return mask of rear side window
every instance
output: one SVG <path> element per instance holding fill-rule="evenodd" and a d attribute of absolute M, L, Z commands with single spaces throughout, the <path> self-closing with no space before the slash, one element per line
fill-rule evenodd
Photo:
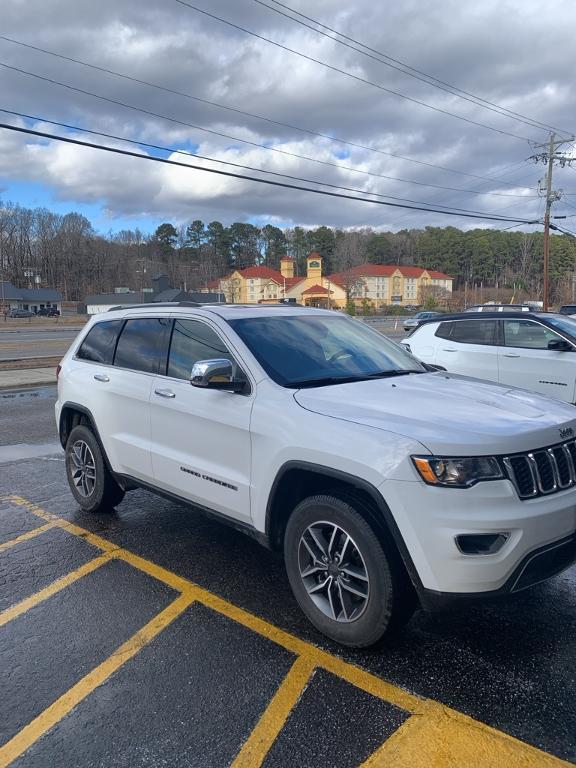
<path fill-rule="evenodd" d="M 173 329 L 168 362 L 167 376 L 189 380 L 193 364 L 201 360 L 217 359 L 228 359 L 233 361 L 232 356 L 220 338 L 209 326 L 202 322 L 193 320 L 175 320 Z"/>
<path fill-rule="evenodd" d="M 496 336 L 497 320 L 485 319 L 466 320 L 454 322 L 451 335 L 451 341 L 470 344 L 493 345 L 496 343 L 495 338 Z"/>
<path fill-rule="evenodd" d="M 435 333 L 436 338 L 437 337 L 446 339 L 450 338 L 451 333 L 453 324 L 452 322 L 442 322 L 438 327 Z"/>
<path fill-rule="evenodd" d="M 148 373 L 158 373 L 160 359 L 165 360 L 165 332 L 170 320 L 164 318 L 127 319 L 119 338 L 114 359 L 115 366 Z"/>
<path fill-rule="evenodd" d="M 112 364 L 112 360 L 117 337 L 122 324 L 122 320 L 115 320 L 96 323 L 87 334 L 78 351 L 76 356 L 80 359 L 105 364 Z"/>

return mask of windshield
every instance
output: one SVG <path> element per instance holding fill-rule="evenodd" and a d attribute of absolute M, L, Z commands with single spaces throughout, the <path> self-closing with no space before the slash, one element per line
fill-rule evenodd
<path fill-rule="evenodd" d="M 562 332 L 576 339 L 576 320 L 568 316 L 558 315 L 548 315 L 546 318 L 547 322 Z"/>
<path fill-rule="evenodd" d="M 411 355 L 376 331 L 365 326 L 362 322 L 342 316 L 316 315 L 307 314 L 300 316 L 257 317 L 228 320 L 230 324 L 238 334 L 270 377 L 277 383 L 289 387 L 330 384 L 412 373 L 422 373 L 427 370 Z"/>

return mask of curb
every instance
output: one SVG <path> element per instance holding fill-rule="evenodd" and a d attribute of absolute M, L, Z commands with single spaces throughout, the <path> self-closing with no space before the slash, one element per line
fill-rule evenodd
<path fill-rule="evenodd" d="M 4 384 L 0 383 L 0 397 L 2 397 L 4 393 L 11 392 L 18 392 L 25 389 L 29 389 L 42 388 L 48 386 L 56 386 L 56 379 L 48 381 L 49 380 L 34 382 Z"/>

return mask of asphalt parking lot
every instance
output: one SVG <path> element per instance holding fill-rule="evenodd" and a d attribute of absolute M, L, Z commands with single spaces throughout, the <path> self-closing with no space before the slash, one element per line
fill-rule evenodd
<path fill-rule="evenodd" d="M 88 516 L 76 507 L 66 485 L 62 457 L 48 418 L 54 401 L 54 387 L 35 394 L 32 389 L 10 398 L 0 391 L 0 656 L 3 688 L 0 704 L 0 766 L 337 766 L 499 766 L 557 766 L 576 763 L 576 568 L 511 600 L 432 616 L 418 611 L 402 634 L 377 651 L 347 651 L 324 639 L 307 623 L 292 598 L 280 559 L 243 535 L 141 490 L 128 494 L 114 514 Z"/>

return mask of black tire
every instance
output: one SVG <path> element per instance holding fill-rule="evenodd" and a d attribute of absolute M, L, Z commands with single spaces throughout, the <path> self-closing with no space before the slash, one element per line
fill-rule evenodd
<path fill-rule="evenodd" d="M 78 425 L 71 430 L 66 444 L 65 455 L 65 462 L 67 479 L 72 493 L 76 501 L 85 512 L 110 512 L 121 502 L 125 494 L 124 490 L 119 486 L 106 466 L 102 450 L 98 441 L 93 432 L 86 425 Z M 83 470 L 85 475 L 80 477 Z"/>
<path fill-rule="evenodd" d="M 297 505 L 289 518 L 284 539 L 284 556 L 288 579 L 297 602 L 312 624 L 325 635 L 341 644 L 352 647 L 368 647 L 378 644 L 387 633 L 400 627 L 409 620 L 417 604 L 416 595 L 398 555 L 393 545 L 387 545 L 358 510 L 367 511 L 360 500 L 330 495 L 318 495 L 305 499 Z M 301 541 L 303 534 L 315 523 L 321 527 L 312 529 L 316 534 L 329 532 L 334 525 L 351 539 L 356 565 L 353 570 L 368 577 L 367 586 L 358 580 L 351 583 L 346 574 L 335 571 L 331 584 L 333 591 L 328 603 L 327 593 L 316 593 L 313 600 L 307 589 L 316 589 L 313 579 L 321 581 L 330 574 L 323 570 L 313 576 L 306 576 L 307 586 L 300 570 L 314 565 L 309 550 Z M 339 595 L 349 602 L 347 595 L 343 593 L 343 579 L 367 594 L 365 598 L 351 598 L 357 601 L 357 606 L 344 618 L 344 607 Z M 338 569 L 338 564 L 335 560 L 330 567 Z M 324 608 L 319 607 L 318 601 L 324 602 Z M 333 616 L 326 615 L 329 609 Z M 336 538 L 336 542 L 346 540 Z M 346 556 L 351 551 L 348 546 Z M 343 568 L 344 558 L 340 564 Z"/>

